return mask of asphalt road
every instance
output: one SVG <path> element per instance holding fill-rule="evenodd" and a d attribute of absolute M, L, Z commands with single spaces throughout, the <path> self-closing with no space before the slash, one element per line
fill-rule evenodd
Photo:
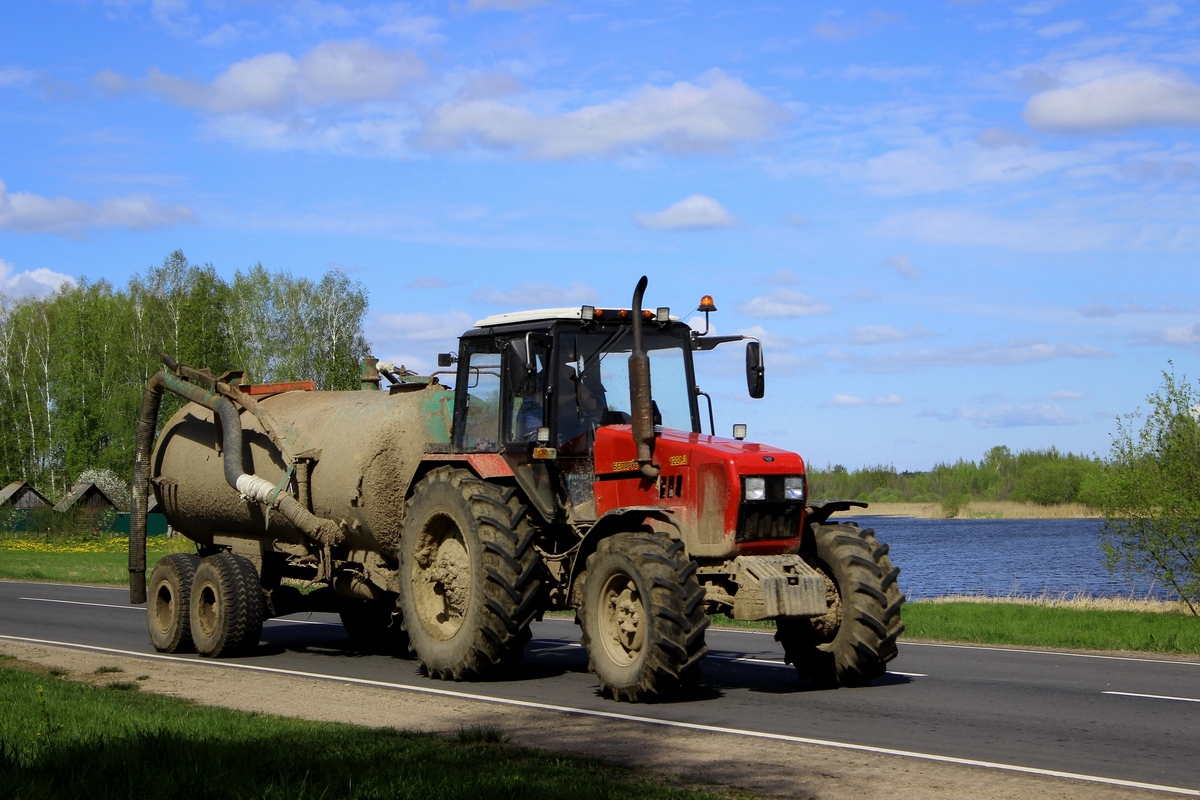
<path fill-rule="evenodd" d="M 420 675 L 414 661 L 354 652 L 335 615 L 313 614 L 268 621 L 256 654 L 235 660 L 238 664 L 372 681 L 429 691 L 455 692 L 674 725 L 843 746 L 1044 771 L 1200 793 L 1200 663 L 912 643 L 903 643 L 888 675 L 861 689 L 818 690 L 801 686 L 769 633 L 710 629 L 701 685 L 673 702 L 636 705 L 615 703 L 600 696 L 572 621 L 552 618 L 537 624 L 523 663 L 501 679 L 467 685 L 434 681 Z M 0 581 L 0 638 L 68 643 L 150 654 L 143 607 L 129 606 L 125 589 Z"/>

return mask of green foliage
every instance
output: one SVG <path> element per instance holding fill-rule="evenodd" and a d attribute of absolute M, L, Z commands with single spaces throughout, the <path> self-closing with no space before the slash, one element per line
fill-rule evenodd
<path fill-rule="evenodd" d="M 177 249 L 121 291 L 105 281 L 82 280 L 44 299 L 26 298 L 10 303 L 0 294 L 0 487 L 11 480 L 27 480 L 55 501 L 71 488 L 71 477 L 87 470 L 109 470 L 128 483 L 133 455 L 135 426 L 145 382 L 161 368 L 161 355 L 166 352 L 186 364 L 215 370 L 247 369 L 257 382 L 313 379 L 319 388 L 358 388 L 359 359 L 370 350 L 362 329 L 368 298 L 364 287 L 335 269 L 317 281 L 266 271 L 260 264 L 226 283 L 211 265 L 195 266 Z M 182 399 L 166 396 L 160 417 L 163 422 L 182 405 Z"/>
<path fill-rule="evenodd" d="M 898 473 L 892 465 L 876 465 L 850 471 L 840 464 L 818 470 L 809 466 L 808 475 L 812 497 L 854 499 L 869 502 L 921 502 L 942 504 L 944 513 L 950 518 L 973 499 L 1026 501 L 1046 505 L 1076 502 L 1088 504 L 1103 467 L 1097 460 L 1068 453 L 1063 455 L 1056 449 L 1022 451 L 1014 455 L 1006 446 L 990 448 L 979 462 L 959 460 L 951 464 L 939 463 L 931 471 Z"/>
<path fill-rule="evenodd" d="M 1200 614 L 1200 389 L 1164 371 L 1162 387 L 1147 398 L 1151 407 L 1140 426 L 1137 412 L 1118 419 L 1104 484 L 1093 488 L 1106 521 L 1104 549 L 1108 568 L 1151 578 L 1173 588 L 1196 616 Z"/>

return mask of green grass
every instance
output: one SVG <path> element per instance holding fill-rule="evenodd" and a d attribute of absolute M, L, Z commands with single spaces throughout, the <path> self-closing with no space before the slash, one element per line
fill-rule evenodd
<path fill-rule="evenodd" d="M 1200 654 L 1200 618 L 1182 614 L 1061 608 L 1025 604 L 948 602 L 930 603 L 915 602 L 905 604 L 902 614 L 905 624 L 905 637 L 986 644 L 1103 650 L 1122 650 L 1180 654 Z"/>
<path fill-rule="evenodd" d="M 92 537 L 35 537 L 6 535 L 0 536 L 0 579 L 70 583 L 105 584 L 127 584 L 129 577 L 126 539 L 118 537 L 100 539 Z M 181 536 L 170 539 L 160 536 L 148 540 L 147 562 L 149 571 L 160 556 L 172 552 L 194 552 L 195 544 Z"/>
<path fill-rule="evenodd" d="M 503 744 L 503 732 L 490 727 L 463 730 L 458 736 L 444 737 L 340 724 L 311 722 L 197 706 L 179 699 L 68 682 L 9 668 L 0 671 L 0 797 L 31 798 L 83 797 L 125 799 L 129 797 L 384 798 L 612 798 L 713 798 L 722 796 L 663 786 L 642 773 Z"/>

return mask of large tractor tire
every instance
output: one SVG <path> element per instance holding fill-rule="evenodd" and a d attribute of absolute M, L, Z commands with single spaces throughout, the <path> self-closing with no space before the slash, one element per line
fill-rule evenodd
<path fill-rule="evenodd" d="M 683 543 L 662 533 L 621 533 L 601 540 L 587 561 L 579 613 L 583 645 L 589 657 L 589 669 L 597 675 L 602 692 L 619 701 L 639 702 L 663 697 L 698 678 L 700 661 L 708 650 L 703 639 L 709 621 L 704 609 L 704 592 L 696 577 L 697 564 L 685 555 Z"/>
<path fill-rule="evenodd" d="M 422 669 L 433 678 L 463 680 L 482 678 L 499 666 L 520 660 L 540 603 L 539 557 L 534 547 L 534 532 L 526 517 L 527 506 L 519 502 L 514 489 L 482 481 L 466 470 L 441 467 L 428 474 L 416 487 L 406 511 L 399 555 L 400 618 Z"/>
<path fill-rule="evenodd" d="M 401 623 L 399 613 L 394 603 L 381 602 L 347 601 L 339 613 L 345 631 L 357 649 L 366 652 L 394 655 L 407 655 L 409 647 L 409 639 Z"/>
<path fill-rule="evenodd" d="M 846 523 L 813 525 L 809 529 L 802 553 L 825 577 L 828 612 L 820 617 L 796 620 L 778 620 L 775 638 L 783 645 L 786 662 L 794 664 L 801 680 L 811 680 L 824 686 L 861 686 L 885 674 L 887 663 L 897 655 L 897 638 L 904 628 L 899 614 L 904 600 L 896 581 L 900 571 L 888 558 L 888 545 L 877 542 L 871 530 Z"/>
<path fill-rule="evenodd" d="M 190 595 L 195 572 L 200 563 L 199 557 L 193 554 L 174 553 L 163 557 L 156 564 L 151 574 L 147 594 L 147 623 L 152 644 L 157 651 L 166 653 L 191 652 L 194 648 L 191 631 L 190 612 Z"/>
<path fill-rule="evenodd" d="M 264 619 L 265 603 L 259 577 L 253 563 L 246 558 L 238 555 L 222 552 L 210 556 L 201 561 L 195 573 L 190 598 L 190 612 L 191 630 L 197 652 L 204 656 L 213 657 L 243 653 L 251 650 L 258 645 Z"/>

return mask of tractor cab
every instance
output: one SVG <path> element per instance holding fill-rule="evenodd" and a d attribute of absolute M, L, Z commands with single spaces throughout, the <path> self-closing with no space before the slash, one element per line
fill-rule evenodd
<path fill-rule="evenodd" d="M 596 477 L 612 471 L 596 464 L 598 439 L 604 452 L 612 450 L 614 441 L 624 439 L 633 445 L 633 420 L 639 392 L 636 372 L 632 385 L 630 368 L 637 331 L 645 357 L 653 367 L 653 380 L 643 390 L 656 437 L 667 431 L 686 436 L 703 434 L 699 398 L 705 397 L 709 438 L 713 435 L 711 401 L 696 385 L 692 354 L 696 350 L 709 350 L 721 342 L 740 341 L 743 336 L 703 337 L 666 308 L 634 314 L 634 310 L 584 306 L 497 314 L 481 320 L 461 337 L 459 354 L 442 354 L 442 366 L 458 363 L 451 452 L 466 454 L 496 453 L 502 457 L 545 520 L 587 525 L 598 518 L 595 490 Z M 752 394 L 762 395 L 761 351 L 754 340 L 748 360 Z M 700 307 L 715 310 L 710 297 Z"/>

